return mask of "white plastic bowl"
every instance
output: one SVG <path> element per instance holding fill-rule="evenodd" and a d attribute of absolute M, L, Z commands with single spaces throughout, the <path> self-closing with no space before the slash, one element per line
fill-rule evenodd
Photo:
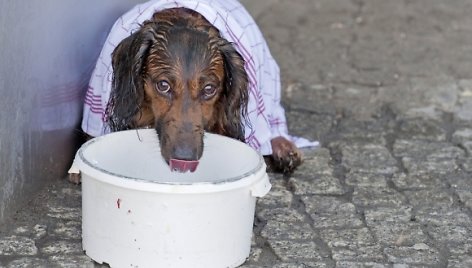
<path fill-rule="evenodd" d="M 262 197 L 271 189 L 263 159 L 258 153 L 244 143 L 215 134 L 204 134 L 204 151 L 199 165 L 194 173 L 180 173 L 172 172 L 161 156 L 156 132 L 151 129 L 141 129 L 113 133 L 90 140 L 81 147 L 77 153 L 72 172 L 82 172 L 82 243 L 86 254 L 98 263 L 107 263 L 112 267 L 191 267 L 218 268 L 239 266 L 249 256 L 253 224 L 256 197 Z"/>

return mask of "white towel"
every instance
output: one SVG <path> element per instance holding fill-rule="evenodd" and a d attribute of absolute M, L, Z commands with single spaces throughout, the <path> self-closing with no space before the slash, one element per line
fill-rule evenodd
<path fill-rule="evenodd" d="M 110 131 L 104 120 L 106 107 L 110 96 L 112 76 L 111 55 L 115 47 L 124 39 L 137 30 L 144 21 L 150 19 L 155 12 L 168 8 L 183 7 L 194 10 L 202 15 L 219 30 L 222 36 L 234 45 L 246 62 L 245 66 L 249 80 L 249 91 L 248 114 L 249 124 L 245 128 L 245 142 L 264 155 L 270 155 L 272 151 L 270 140 L 275 137 L 282 136 L 292 140 L 299 147 L 317 146 L 319 142 L 313 142 L 303 138 L 290 136 L 288 133 L 284 109 L 280 104 L 280 80 L 279 67 L 271 55 L 269 49 L 261 32 L 253 19 L 242 5 L 237 0 L 153 0 L 142 4 L 137 5 L 118 19 L 112 28 L 104 45 L 91 78 L 85 100 L 82 127 L 85 132 L 92 136 L 100 136 Z"/>

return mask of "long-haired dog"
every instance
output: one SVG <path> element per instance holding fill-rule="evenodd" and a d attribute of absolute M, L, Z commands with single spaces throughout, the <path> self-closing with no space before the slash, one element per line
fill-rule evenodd
<path fill-rule="evenodd" d="M 149 127 L 155 128 L 159 138 L 162 156 L 172 169 L 184 171 L 189 166 L 181 163 L 198 161 L 203 153 L 203 136 L 206 131 L 245 141 L 244 125 L 247 121 L 248 79 L 243 58 L 231 43 L 221 37 L 220 32 L 200 14 L 192 10 L 184 8 L 172 8 L 156 12 L 151 19 L 144 22 L 138 30 L 120 42 L 112 53 L 113 78 L 111 94 L 106 111 L 106 119 L 112 131 Z M 273 154 L 265 158 L 272 168 L 286 172 L 291 171 L 301 163 L 301 153 L 292 142 L 282 137 L 275 137 L 271 142 Z"/>

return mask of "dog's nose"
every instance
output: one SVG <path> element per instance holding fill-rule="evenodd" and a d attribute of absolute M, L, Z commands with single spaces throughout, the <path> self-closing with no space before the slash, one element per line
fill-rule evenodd
<path fill-rule="evenodd" d="M 197 160 L 197 156 L 196 149 L 192 149 L 191 146 L 183 144 L 179 144 L 179 145 L 175 147 L 173 151 L 172 158 L 181 160 L 185 160 L 190 161 Z"/>

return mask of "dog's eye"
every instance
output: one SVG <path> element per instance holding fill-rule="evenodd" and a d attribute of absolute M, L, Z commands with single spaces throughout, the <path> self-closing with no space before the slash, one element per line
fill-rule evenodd
<path fill-rule="evenodd" d="M 169 93 L 171 88 L 168 82 L 163 80 L 161 81 L 160 81 L 156 84 L 156 88 L 159 93 L 163 94 L 167 94 Z"/>
<path fill-rule="evenodd" d="M 208 99 L 214 96 L 215 95 L 217 90 L 215 86 L 211 85 L 207 85 L 203 88 L 202 93 L 204 99 Z"/>

